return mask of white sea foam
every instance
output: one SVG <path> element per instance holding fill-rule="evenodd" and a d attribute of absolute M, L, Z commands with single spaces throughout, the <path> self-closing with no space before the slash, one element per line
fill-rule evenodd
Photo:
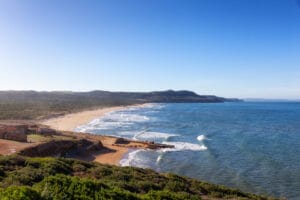
<path fill-rule="evenodd" d="M 205 135 L 199 135 L 197 138 L 198 141 L 202 141 L 206 139 L 207 139 Z"/>
<path fill-rule="evenodd" d="M 137 155 L 139 152 L 144 151 L 146 150 L 144 150 L 138 149 L 140 150 L 136 150 L 129 153 L 126 158 L 121 159 L 119 163 L 120 163 L 121 166 L 134 166 L 136 162 L 137 164 L 139 161 Z"/>
<path fill-rule="evenodd" d="M 150 120 L 147 116 L 145 116 L 137 114 L 126 113 L 120 112 L 111 112 L 104 116 L 93 120 L 87 124 L 82 126 L 77 127 L 75 130 L 81 132 L 93 131 L 98 130 L 102 130 L 113 129 L 117 127 L 127 127 L 137 122 L 144 122 Z"/>
<path fill-rule="evenodd" d="M 109 129 L 113 128 L 117 126 L 122 126 L 122 127 L 131 125 L 136 122 L 145 122 L 150 120 L 148 117 L 143 115 L 132 113 L 130 112 L 146 108 L 149 109 L 159 109 L 165 106 L 164 105 L 164 104 L 153 103 L 149 103 L 143 105 L 139 107 L 132 107 L 124 109 L 118 111 L 114 111 L 106 113 L 105 115 L 92 121 L 85 125 L 75 128 L 76 131 L 84 132 L 97 129 L 98 130 L 102 130 Z"/>
<path fill-rule="evenodd" d="M 134 136 L 134 139 L 139 140 L 146 140 L 163 139 L 167 139 L 174 136 L 178 136 L 176 134 L 172 134 L 159 132 L 152 132 L 144 131 L 139 133 Z"/>
<path fill-rule="evenodd" d="M 207 147 L 204 145 L 196 144 L 185 142 L 163 142 L 163 144 L 172 145 L 174 145 L 174 148 L 170 148 L 162 149 L 161 151 L 165 152 L 174 151 L 200 151 L 207 150 Z"/>
<path fill-rule="evenodd" d="M 163 156 L 163 154 L 162 154 L 158 156 L 156 160 L 156 163 L 158 163 L 162 160 Z"/>
<path fill-rule="evenodd" d="M 127 127 L 131 125 L 133 123 L 125 122 L 103 122 L 99 121 L 98 123 L 93 122 L 93 124 L 89 123 L 89 124 L 77 127 L 75 130 L 80 132 L 93 131 L 98 130 L 102 130 L 113 129 L 113 128 L 122 126 L 123 127 Z"/>
<path fill-rule="evenodd" d="M 107 120 L 111 121 L 124 122 L 142 122 L 147 121 L 150 119 L 146 116 L 141 115 L 137 114 L 127 113 L 120 112 L 122 113 L 117 112 L 106 115 L 102 118 L 99 118 L 103 121 Z"/>
<path fill-rule="evenodd" d="M 144 108 L 152 108 L 159 109 L 165 107 L 165 105 L 161 103 L 148 103 L 146 104 L 145 104 L 141 107 Z"/>
<path fill-rule="evenodd" d="M 119 130 L 118 135 L 123 136 L 130 136 L 134 137 L 136 134 L 140 133 L 140 131 L 120 131 Z"/>

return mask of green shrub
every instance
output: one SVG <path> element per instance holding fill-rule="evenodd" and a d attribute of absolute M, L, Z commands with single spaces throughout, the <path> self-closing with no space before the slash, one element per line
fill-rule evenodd
<path fill-rule="evenodd" d="M 119 188 L 111 188 L 104 184 L 98 181 L 94 181 L 89 179 L 81 179 L 77 177 L 73 177 L 61 175 L 51 176 L 44 179 L 41 183 L 37 184 L 34 188 L 39 192 L 40 192 L 42 197 L 47 200 L 53 199 L 76 200 L 81 200 L 108 199 L 112 199 L 116 200 L 121 199 L 127 200 L 134 199 L 139 199 L 135 195 L 123 190 Z"/>
<path fill-rule="evenodd" d="M 43 199 L 39 194 L 39 193 L 34 190 L 30 188 L 25 186 L 19 186 L 21 187 L 12 186 L 14 187 L 9 187 L 5 189 L 1 189 L 0 192 L 0 199 L 3 200 L 43 200 Z"/>
<path fill-rule="evenodd" d="M 151 191 L 146 195 L 143 196 L 143 199 L 146 200 L 198 200 L 202 198 L 194 195 L 191 195 L 187 193 L 177 193 L 171 192 L 167 190 L 163 190 L 165 191 Z"/>
<path fill-rule="evenodd" d="M 2 169 L 7 170 L 5 171 L 9 170 L 13 170 L 17 167 L 21 167 L 25 166 L 25 163 L 26 161 L 24 157 L 16 155 L 11 155 L 9 156 L 1 156 L 0 159 L 0 166 L 2 166 Z"/>
<path fill-rule="evenodd" d="M 218 199 L 259 200 L 264 200 L 271 199 L 262 196 L 246 193 L 233 189 L 171 174 L 161 174 L 149 169 L 143 169 L 131 167 L 120 167 L 86 162 L 73 159 L 51 158 L 31 158 L 19 156 L 0 156 L 0 189 L 1 199 L 34 199 L 37 195 L 42 198 L 37 198 L 38 200 L 83 199 L 129 199 L 143 199 L 148 200 L 153 199 L 199 199 L 202 197 L 209 199 L 220 198 Z M 32 188 L 24 187 L 19 186 L 32 186 Z M 7 196 L 9 195 L 14 195 L 17 197 Z"/>
<path fill-rule="evenodd" d="M 41 182 L 35 185 L 34 188 L 39 192 L 40 192 L 42 197 L 46 199 L 62 199 L 66 200 L 79 199 L 94 199 L 95 195 L 95 192 L 102 189 L 102 188 L 106 188 L 108 187 L 103 184 L 99 183 L 96 183 L 95 181 L 83 179 L 79 179 L 78 177 L 73 177 L 62 175 L 58 175 L 54 176 L 50 176 L 46 178 Z"/>

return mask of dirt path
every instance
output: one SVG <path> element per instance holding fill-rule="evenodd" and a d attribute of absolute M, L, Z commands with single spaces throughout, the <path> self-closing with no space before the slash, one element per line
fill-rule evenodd
<path fill-rule="evenodd" d="M 8 140 L 6 140 L 0 139 L 0 154 L 3 155 L 9 155 L 17 152 L 27 147 L 29 147 L 37 144 L 35 143 L 27 143 L 19 142 Z"/>

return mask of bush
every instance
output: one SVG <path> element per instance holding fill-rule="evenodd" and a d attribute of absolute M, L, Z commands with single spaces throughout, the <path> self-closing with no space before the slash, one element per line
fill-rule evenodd
<path fill-rule="evenodd" d="M 217 198 L 221 199 L 256 200 L 265 200 L 272 199 L 256 195 L 243 192 L 225 187 L 171 174 L 159 174 L 152 170 L 129 167 L 120 167 L 86 162 L 73 159 L 51 158 L 31 158 L 19 156 L 0 156 L 0 188 L 9 187 L 5 189 L 0 189 L 0 199 L 9 199 L 13 200 L 26 199 L 48 200 L 91 199 L 120 199 L 131 200 L 142 199 L 146 200 L 165 199 L 201 199 L 202 196 L 208 199 L 212 199 Z M 32 186 L 32 188 L 24 187 L 25 186 Z"/>
<path fill-rule="evenodd" d="M 39 194 L 39 193 L 34 190 L 30 188 L 25 186 L 19 186 L 21 187 L 12 186 L 14 187 L 9 187 L 4 190 L 5 189 L 1 189 L 0 192 L 0 199 L 3 200 L 43 200 L 43 199 Z"/>
<path fill-rule="evenodd" d="M 163 191 L 151 191 L 146 195 L 143 196 L 143 199 L 146 200 L 197 200 L 201 199 L 201 198 L 194 195 L 191 195 L 187 193 L 176 193 L 165 190 Z"/>
<path fill-rule="evenodd" d="M 45 179 L 40 183 L 35 186 L 35 189 L 40 192 L 42 197 L 47 200 L 54 199 L 75 200 L 79 200 L 110 199 L 116 199 L 114 200 L 122 199 L 127 200 L 133 199 L 137 199 L 137 197 L 129 192 L 122 190 L 118 188 L 111 188 L 104 184 L 98 181 L 94 181 L 89 179 L 81 179 L 77 177 L 72 177 L 61 175 L 51 176 Z"/>

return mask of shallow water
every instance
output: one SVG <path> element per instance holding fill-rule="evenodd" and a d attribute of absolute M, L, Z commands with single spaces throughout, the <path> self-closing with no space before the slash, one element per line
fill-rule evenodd
<path fill-rule="evenodd" d="M 174 145 L 176 149 L 167 149 L 155 151 L 147 150 L 139 150 L 130 152 L 120 163 L 126 165 L 150 168 L 163 172 L 172 172 L 223 185 L 240 188 L 245 191 L 271 195 L 278 197 L 286 197 L 290 199 L 300 199 L 300 103 L 243 103 L 189 104 L 149 104 L 144 107 L 113 112 L 84 126 L 78 128 L 77 130 L 100 134 L 114 135 L 133 139 L 154 141 Z"/>

